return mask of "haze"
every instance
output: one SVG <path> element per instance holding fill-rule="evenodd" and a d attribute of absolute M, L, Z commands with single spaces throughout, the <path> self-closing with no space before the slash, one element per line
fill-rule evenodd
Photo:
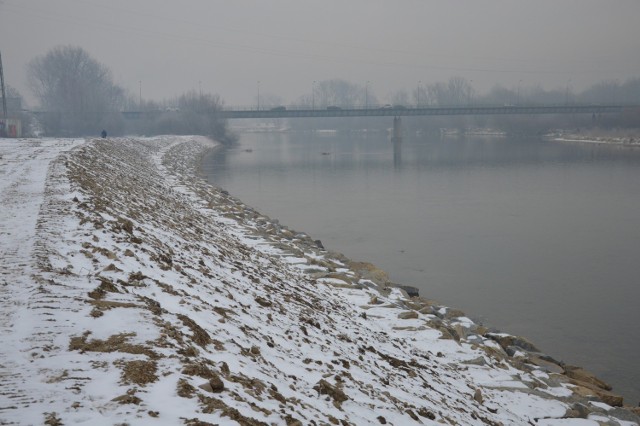
<path fill-rule="evenodd" d="M 633 0 L 608 1 L 576 0 L 527 2 L 506 0 L 464 1 L 403 0 L 394 2 L 377 0 L 321 1 L 281 0 L 259 1 L 254 0 L 162 2 L 147 0 L 0 0 L 0 44 L 7 82 L 18 89 L 30 103 L 34 101 L 26 85 L 25 66 L 33 58 L 58 45 L 78 45 L 112 70 L 116 82 L 137 95 L 141 88 L 143 98 L 160 99 L 195 89 L 220 94 L 228 105 L 254 104 L 259 84 L 261 93 L 278 95 L 287 103 L 310 91 L 314 81 L 339 78 L 370 87 L 381 100 L 394 91 L 445 80 L 454 75 L 470 79 L 478 91 L 486 91 L 498 83 L 506 87 L 542 85 L 545 89 L 569 86 L 576 91 L 602 80 L 625 80 L 640 74 L 640 27 L 636 24 L 640 13 L 640 2 Z"/>

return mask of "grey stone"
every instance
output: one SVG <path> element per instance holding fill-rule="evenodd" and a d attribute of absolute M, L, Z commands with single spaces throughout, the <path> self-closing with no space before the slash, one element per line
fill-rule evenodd
<path fill-rule="evenodd" d="M 476 389 L 474 394 L 473 399 L 477 402 L 482 405 L 483 403 L 483 398 L 481 390 L 479 388 L 477 389 Z"/>
<path fill-rule="evenodd" d="M 419 314 L 415 311 L 404 311 L 406 312 L 401 312 L 398 316 L 399 319 L 415 319 L 419 318 Z"/>
<path fill-rule="evenodd" d="M 470 360 L 464 361 L 461 362 L 464 364 L 472 365 L 483 366 L 487 364 L 487 363 L 484 357 L 480 356 L 478 357 Z"/>

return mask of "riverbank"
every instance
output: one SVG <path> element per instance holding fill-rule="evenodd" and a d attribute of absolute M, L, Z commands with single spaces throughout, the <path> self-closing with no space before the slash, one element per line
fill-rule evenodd
<path fill-rule="evenodd" d="M 204 138 L 163 137 L 148 139 L 73 141 L 2 140 L 0 163 L 3 171 L 2 204 L 2 338 L 7 344 L 0 349 L 1 421 L 19 424 L 109 423 L 202 425 L 235 421 L 241 424 L 411 424 L 447 422 L 453 424 L 581 424 L 638 424 L 639 418 L 630 409 L 616 408 L 623 400 L 606 390 L 607 386 L 583 370 L 554 362 L 523 338 L 490 332 L 456 311 L 421 297 L 412 297 L 389 282 L 385 273 L 369 263 L 356 262 L 326 250 L 309 236 L 286 228 L 198 177 L 195 172 L 200 156 L 215 145 Z"/>

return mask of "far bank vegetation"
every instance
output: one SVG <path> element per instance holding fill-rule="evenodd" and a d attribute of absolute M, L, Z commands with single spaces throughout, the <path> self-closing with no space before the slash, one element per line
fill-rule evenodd
<path fill-rule="evenodd" d="M 209 136 L 223 143 L 232 143 L 236 138 L 229 130 L 226 121 L 218 118 L 217 114 L 224 106 L 223 100 L 215 94 L 190 91 L 169 99 L 160 100 L 143 99 L 140 93 L 132 93 L 114 82 L 110 69 L 81 48 L 74 46 L 58 46 L 32 60 L 27 67 L 28 84 L 39 103 L 39 121 L 43 135 L 70 137 L 99 135 L 104 128 L 110 136 L 126 135 L 189 134 Z M 372 83 L 359 84 L 340 79 L 332 79 L 314 82 L 311 91 L 300 96 L 289 106 L 316 109 L 362 107 L 373 108 L 382 106 L 423 107 L 480 105 L 507 106 L 594 104 L 616 104 L 637 105 L 621 114 L 594 115 L 584 114 L 422 117 L 407 117 L 403 122 L 406 131 L 438 132 L 442 129 L 494 129 L 512 134 L 541 135 L 561 128 L 577 133 L 584 129 L 610 131 L 618 129 L 640 129 L 640 77 L 621 82 L 615 80 L 599 82 L 581 91 L 576 91 L 569 81 L 562 87 L 546 89 L 539 85 L 528 85 L 521 80 L 509 85 L 496 85 L 486 93 L 477 92 L 471 80 L 455 75 L 445 82 L 419 83 L 412 88 L 395 91 L 383 97 L 377 95 Z M 361 117 L 344 119 L 324 118 L 262 120 L 263 124 L 296 130 L 333 129 L 347 132 L 365 129 L 385 131 L 391 126 L 388 118 Z M 255 103 L 261 108 L 284 108 L 282 99 L 276 95 L 264 93 Z"/>

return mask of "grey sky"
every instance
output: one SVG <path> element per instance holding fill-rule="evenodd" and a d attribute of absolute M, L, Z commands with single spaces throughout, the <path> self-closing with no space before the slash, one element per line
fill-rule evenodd
<path fill-rule="evenodd" d="M 382 99 L 392 91 L 445 80 L 456 74 L 471 80 L 481 92 L 499 83 L 507 87 L 541 85 L 546 88 L 571 87 L 574 91 L 604 79 L 621 81 L 640 76 L 640 0 L 438 0 L 322 0 L 186 0 L 178 2 L 151 0 L 0 0 L 0 44 L 7 81 L 30 98 L 24 77 L 27 61 L 61 43 L 82 46 L 96 59 L 110 67 L 117 82 L 137 94 L 142 80 L 142 96 L 161 99 L 192 89 L 219 93 L 228 104 L 253 104 L 260 80 L 260 92 L 280 95 L 288 102 L 311 90 L 312 82 L 332 78 L 343 78 L 363 85 L 369 80 L 371 89 Z"/>

